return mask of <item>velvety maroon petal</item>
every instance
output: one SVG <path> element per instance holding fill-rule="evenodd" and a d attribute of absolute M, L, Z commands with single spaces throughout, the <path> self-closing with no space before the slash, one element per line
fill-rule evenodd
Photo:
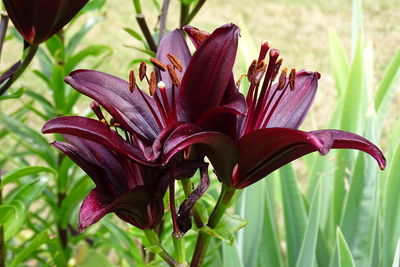
<path fill-rule="evenodd" d="M 379 148 L 372 143 L 366 139 L 358 135 L 348 132 L 337 130 L 318 130 L 310 132 L 324 142 L 324 146 L 321 152 L 324 154 L 328 153 L 330 148 L 337 149 L 355 149 L 360 150 L 367 153 L 373 157 L 377 162 L 381 170 L 385 169 L 386 164 L 386 160 Z"/>
<path fill-rule="evenodd" d="M 186 124 L 181 126 L 172 134 L 166 142 L 164 148 L 164 162 L 168 162 L 174 155 L 193 145 L 197 145 L 210 160 L 220 179 L 224 180 L 225 183 L 230 184 L 232 173 L 233 168 L 237 162 L 239 157 L 239 152 L 231 138 L 226 135 L 216 132 L 197 132 L 199 131 L 197 127 L 189 124 Z"/>
<path fill-rule="evenodd" d="M 233 176 L 233 187 L 238 188 L 243 188 L 261 179 L 278 168 L 297 158 L 313 151 L 317 151 L 323 148 L 323 141 L 313 134 L 293 129 L 281 128 L 268 128 L 252 132 L 242 137 L 239 141 L 238 145 L 240 153 L 240 158 L 238 163 L 238 167 Z"/>
<path fill-rule="evenodd" d="M 155 139 L 160 130 L 157 123 L 145 102 L 140 94 L 139 89 L 130 92 L 129 87 L 129 83 L 119 78 L 102 72 L 87 70 L 79 70 L 71 73 L 64 81 L 80 92 L 95 100 L 109 112 L 118 123 L 125 129 L 137 135 L 150 140 Z M 146 95 L 147 100 L 156 111 L 154 100 Z"/>
<path fill-rule="evenodd" d="M 196 49 L 200 47 L 200 46 L 210 35 L 208 32 L 200 30 L 195 27 L 188 25 L 187 25 L 183 27 L 183 29 L 186 33 L 192 42 Z"/>
<path fill-rule="evenodd" d="M 88 195 L 84 200 L 81 206 L 79 216 L 78 229 L 81 233 L 85 228 L 97 222 L 107 214 L 111 212 L 112 208 L 110 204 L 110 197 L 101 190 L 95 187 Z"/>
<path fill-rule="evenodd" d="M 193 122 L 207 109 L 218 106 L 223 98 L 229 81 L 231 77 L 233 65 L 235 60 L 238 42 L 239 28 L 235 25 L 229 24 L 215 30 L 208 39 L 203 42 L 199 49 L 195 52 L 182 80 L 178 101 L 178 112 L 189 122 Z"/>
<path fill-rule="evenodd" d="M 169 54 L 174 55 L 180 62 L 183 68 L 183 72 L 176 71 L 178 78 L 181 80 L 191 59 L 191 54 L 186 42 L 185 38 L 180 30 L 176 29 L 175 30 L 165 35 L 161 41 L 157 51 L 157 59 L 166 65 L 171 63 L 167 56 Z M 160 72 L 161 80 L 166 84 L 166 88 L 168 93 L 168 99 L 171 99 L 172 86 L 172 82 L 169 75 L 167 71 L 163 72 Z M 175 88 L 175 95 L 177 96 L 179 92 L 179 88 Z"/>
<path fill-rule="evenodd" d="M 208 174 L 208 164 L 204 164 L 201 168 L 201 175 L 199 184 L 186 199 L 182 203 L 179 208 L 177 220 L 178 225 L 180 230 L 185 233 L 191 229 L 192 225 L 192 214 L 193 208 L 195 204 L 204 194 L 208 188 L 210 182 Z"/>
<path fill-rule="evenodd" d="M 268 115 L 283 91 L 278 91 L 272 101 L 266 114 L 266 116 L 270 116 L 270 118 L 267 127 L 271 128 L 273 127 L 298 128 L 305 118 L 312 104 L 315 97 L 318 85 L 319 73 L 304 71 L 300 71 L 296 73 L 295 90 L 286 89 L 283 96 L 279 101 L 279 103 L 273 111 L 272 116 Z M 277 86 L 275 85 L 269 95 L 269 102 Z"/>
<path fill-rule="evenodd" d="M 44 133 L 58 133 L 71 135 L 87 139 L 106 146 L 111 149 L 129 157 L 140 163 L 151 166 L 156 164 L 147 161 L 147 159 L 140 149 L 128 143 L 119 136 L 116 132 L 112 130 L 105 124 L 96 120 L 77 116 L 72 116 L 68 117 L 61 117 L 55 118 L 49 121 L 43 126 L 42 131 Z"/>

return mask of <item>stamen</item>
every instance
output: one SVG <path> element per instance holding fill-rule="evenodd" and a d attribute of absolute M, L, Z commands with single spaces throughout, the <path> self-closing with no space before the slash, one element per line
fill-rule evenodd
<path fill-rule="evenodd" d="M 105 119 L 104 115 L 102 113 L 100 106 L 96 101 L 92 101 L 90 105 L 90 107 L 93 111 L 99 120 L 102 121 L 106 122 Z"/>
<path fill-rule="evenodd" d="M 274 81 L 279 72 L 279 70 L 281 66 L 282 65 L 283 59 L 279 59 L 276 63 L 275 68 L 272 75 L 272 81 Z"/>
<path fill-rule="evenodd" d="M 135 90 L 136 86 L 136 80 L 135 75 L 133 70 L 131 70 L 129 74 L 129 88 L 130 92 L 133 92 Z"/>
<path fill-rule="evenodd" d="M 168 99 L 165 88 L 165 83 L 161 82 L 158 84 L 162 86 L 160 88 L 159 86 L 161 96 L 162 98 L 163 103 L 165 110 L 165 116 L 167 120 L 168 124 L 169 123 L 174 119 L 172 117 L 171 119 L 172 112 L 171 114 L 171 109 L 169 104 Z"/>
<path fill-rule="evenodd" d="M 286 84 L 287 68 L 284 68 L 281 73 L 280 77 L 279 78 L 279 82 L 277 87 L 276 90 L 280 90 L 284 89 L 284 88 Z"/>
<path fill-rule="evenodd" d="M 176 87 L 180 87 L 180 81 L 177 75 L 177 74 L 172 66 L 173 65 L 167 64 L 167 68 L 170 78 L 172 82 Z"/>
<path fill-rule="evenodd" d="M 178 59 L 177 57 L 172 54 L 168 53 L 170 54 L 167 54 L 167 56 L 170 61 L 175 68 L 180 72 L 184 71 L 183 70 L 183 68 L 181 63 Z"/>
<path fill-rule="evenodd" d="M 146 74 L 147 66 L 145 62 L 141 62 L 139 69 L 139 75 L 140 81 L 144 81 L 143 80 L 146 76 Z"/>
<path fill-rule="evenodd" d="M 119 123 L 113 118 L 111 118 L 110 121 L 110 126 L 113 127 L 120 127 L 120 123 Z"/>
<path fill-rule="evenodd" d="M 252 78 L 255 72 L 256 72 L 257 66 L 258 65 L 257 60 L 253 60 L 253 61 L 250 66 L 247 73 L 247 77 L 250 83 L 252 80 Z"/>
<path fill-rule="evenodd" d="M 238 87 L 239 89 L 242 80 L 244 80 L 242 79 L 248 75 L 245 74 L 241 74 L 241 75 L 236 83 L 236 87 Z"/>
<path fill-rule="evenodd" d="M 149 84 L 149 91 L 151 96 L 155 96 L 154 95 L 156 91 L 156 88 L 157 84 L 156 75 L 154 71 L 152 71 L 151 74 Z"/>
<path fill-rule="evenodd" d="M 105 124 L 107 124 L 106 120 L 105 119 L 101 119 L 101 122 Z"/>
<path fill-rule="evenodd" d="M 264 60 L 268 51 L 270 47 L 270 44 L 266 41 L 264 41 L 261 45 L 260 53 L 259 56 L 258 61 Z"/>
<path fill-rule="evenodd" d="M 296 70 L 294 69 L 292 69 L 289 76 L 289 81 L 290 89 L 293 90 L 295 89 L 295 84 L 296 74 Z"/>
<path fill-rule="evenodd" d="M 150 58 L 151 63 L 157 68 L 162 71 L 164 71 L 162 72 L 166 71 L 166 69 L 165 65 L 158 60 L 159 59 L 154 58 Z"/>

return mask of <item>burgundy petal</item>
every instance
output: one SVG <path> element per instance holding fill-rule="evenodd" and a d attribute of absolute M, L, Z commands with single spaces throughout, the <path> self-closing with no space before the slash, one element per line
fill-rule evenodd
<path fill-rule="evenodd" d="M 94 188 L 88 195 L 84 200 L 81 206 L 79 216 L 78 229 L 81 233 L 85 228 L 97 222 L 107 214 L 111 212 L 112 207 L 110 204 L 110 197 L 98 188 Z"/>
<path fill-rule="evenodd" d="M 182 80 L 178 101 L 178 112 L 190 122 L 195 121 L 201 113 L 210 108 L 218 106 L 223 98 L 229 81 L 231 77 L 233 65 L 235 60 L 238 42 L 239 28 L 235 25 L 229 24 L 215 30 L 194 54 Z"/>
<path fill-rule="evenodd" d="M 303 121 L 309 110 L 315 97 L 318 85 L 319 73 L 316 72 L 300 71 L 296 74 L 295 86 L 294 90 L 287 89 L 283 91 L 279 91 L 275 94 L 273 94 L 277 86 L 276 85 L 272 88 L 272 92 L 269 93 L 269 101 L 272 96 L 275 96 L 270 104 L 266 115 L 270 116 L 267 126 L 268 128 L 277 127 L 284 127 L 297 129 Z M 281 93 L 285 93 L 284 94 L 275 108 L 276 101 L 280 98 Z M 272 111 L 272 115 L 268 115 L 271 113 Z"/>
<path fill-rule="evenodd" d="M 200 30 L 195 27 L 188 25 L 187 25 L 183 27 L 183 29 L 189 37 L 196 49 L 198 49 L 200 46 L 210 35 L 208 32 Z"/>
<path fill-rule="evenodd" d="M 72 72 L 69 76 L 64 79 L 67 83 L 80 92 L 90 97 L 95 100 L 109 112 L 117 122 L 121 124 L 123 128 L 145 139 L 154 140 L 160 130 L 155 119 L 149 111 L 149 107 L 143 99 L 138 89 L 130 92 L 129 87 L 129 83 L 119 78 L 102 72 L 87 70 L 80 70 Z M 153 99 L 144 94 L 148 102 L 157 112 L 157 109 Z"/>
<path fill-rule="evenodd" d="M 128 143 L 119 136 L 116 132 L 112 130 L 105 124 L 96 120 L 77 116 L 72 116 L 68 117 L 61 117 L 55 118 L 49 121 L 43 126 L 42 131 L 44 133 L 58 133 L 76 136 L 87 139 L 106 146 L 111 149 L 127 156 L 140 163 L 151 166 L 156 164 L 147 161 L 142 151 L 138 148 Z"/>
<path fill-rule="evenodd" d="M 88 1 L 89 0 L 55 0 L 51 1 L 45 0 L 3 0 L 8 14 L 15 26 L 27 42 L 34 44 L 38 44 L 45 41 L 58 31 L 73 18 Z"/>
<path fill-rule="evenodd" d="M 233 168 L 237 162 L 239 157 L 238 151 L 232 139 L 226 135 L 216 132 L 198 132 L 198 128 L 192 125 L 184 124 L 177 129 L 169 138 L 166 142 L 164 148 L 164 156 L 165 154 L 164 162 L 168 162 L 175 154 L 193 145 L 198 145 L 203 151 L 205 155 L 209 158 L 217 173 L 219 178 L 225 181 L 225 183 L 230 184 Z"/>
<path fill-rule="evenodd" d="M 166 55 L 170 54 L 174 55 L 180 62 L 183 68 L 183 72 L 176 71 L 176 72 L 180 81 L 189 63 L 191 58 L 191 54 L 184 37 L 181 31 L 177 29 L 165 35 L 161 41 L 157 51 L 157 59 L 161 61 L 164 64 L 171 64 L 171 63 Z M 172 86 L 172 82 L 169 75 L 167 71 L 161 73 L 160 71 L 161 79 L 166 85 L 167 90 L 168 94 L 168 99 L 172 99 L 170 94 Z M 175 94 L 178 95 L 179 91 L 179 87 L 175 89 Z"/>
<path fill-rule="evenodd" d="M 385 169 L 386 164 L 386 160 L 379 148 L 372 143 L 366 139 L 358 135 L 348 132 L 337 130 L 319 130 L 310 132 L 324 142 L 322 153 L 327 154 L 331 148 L 336 149 L 355 149 L 360 150 L 369 154 L 374 158 L 375 158 L 381 170 Z"/>
<path fill-rule="evenodd" d="M 192 225 L 192 214 L 193 208 L 197 201 L 201 198 L 208 188 L 210 182 L 208 174 L 208 164 L 204 164 L 201 168 L 201 175 L 199 184 L 195 190 L 186 198 L 179 208 L 177 220 L 180 229 L 184 234 L 191 229 Z"/>
<path fill-rule="evenodd" d="M 309 133 L 293 129 L 281 128 L 268 128 L 252 132 L 242 137 L 239 141 L 238 145 L 240 153 L 240 157 L 237 170 L 235 170 L 232 183 L 234 188 L 243 188 L 259 180 L 280 167 L 306 154 L 323 149 L 324 143 L 315 134 Z"/>

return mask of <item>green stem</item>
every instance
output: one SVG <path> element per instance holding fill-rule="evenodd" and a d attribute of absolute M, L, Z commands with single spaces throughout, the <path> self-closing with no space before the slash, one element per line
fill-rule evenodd
<path fill-rule="evenodd" d="M 195 204 L 193 211 L 193 217 L 197 228 L 199 228 L 203 227 L 205 223 L 203 222 L 198 209 L 198 206 Z M 182 179 L 181 182 L 186 198 L 187 197 L 191 194 L 192 190 L 192 184 L 190 181 L 190 179 Z"/>
<path fill-rule="evenodd" d="M 220 194 L 217 203 L 212 212 L 209 220 L 207 226 L 211 228 L 215 228 L 221 219 L 229 205 L 229 204 L 233 197 L 235 193 L 235 189 L 226 187 L 225 185 L 222 185 L 221 193 Z M 200 231 L 196 244 L 190 267 L 200 267 L 204 261 L 210 240 L 212 236 L 201 230 Z"/>
<path fill-rule="evenodd" d="M 165 250 L 161 245 L 158 237 L 154 230 L 150 229 L 146 229 L 142 230 L 144 231 L 146 237 L 152 246 L 155 246 L 159 248 L 158 254 L 169 266 L 176 267 L 180 265 L 165 251 Z"/>
<path fill-rule="evenodd" d="M 140 0 L 133 0 L 133 2 L 136 13 L 142 13 L 142 9 L 141 5 Z"/>
<path fill-rule="evenodd" d="M 8 14 L 1 14 L 0 25 L 0 58 L 1 60 L 2 49 L 3 51 L 3 46 L 7 30 L 8 26 L 9 19 L 7 15 Z"/>
<path fill-rule="evenodd" d="M 181 28 L 182 27 L 189 24 L 197 14 L 205 3 L 207 1 L 205 0 L 199 0 L 197 4 L 194 8 L 181 24 Z"/>
<path fill-rule="evenodd" d="M 5 85 L 0 88 L 0 96 L 4 94 L 11 86 L 24 72 L 31 62 L 35 55 L 38 49 L 38 45 L 31 45 L 27 48 L 28 50 L 26 56 L 24 57 L 22 62 L 15 74 L 7 81 Z"/>
<path fill-rule="evenodd" d="M 185 25 L 182 23 L 184 23 L 186 18 L 187 18 L 189 11 L 189 5 L 183 4 L 185 3 L 181 2 L 180 13 L 181 11 L 180 16 L 180 25 Z"/>
<path fill-rule="evenodd" d="M 144 14 L 140 13 L 139 12 L 136 16 L 136 19 L 143 34 L 151 50 L 156 53 L 157 51 L 157 46 L 153 38 L 149 28 L 145 19 L 145 18 Z"/>
<path fill-rule="evenodd" d="M 183 266 L 186 266 L 186 262 L 185 247 L 185 243 L 184 236 L 180 237 L 182 238 L 177 238 L 173 236 L 173 242 L 177 257 L 177 263 Z"/>
<path fill-rule="evenodd" d="M 0 229 L 0 267 L 5 267 L 5 259 L 6 255 L 5 250 L 4 230 L 3 226 L 1 224 Z M 1 175 L 0 177 L 0 207 L 2 204 L 2 192 L 1 179 Z"/>

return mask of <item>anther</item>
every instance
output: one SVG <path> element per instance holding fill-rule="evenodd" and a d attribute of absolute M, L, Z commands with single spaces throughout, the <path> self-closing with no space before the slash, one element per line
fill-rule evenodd
<path fill-rule="evenodd" d="M 154 96 L 156 90 L 157 82 L 155 73 L 154 71 L 152 72 L 151 73 L 149 84 L 149 91 L 151 96 Z"/>
<path fill-rule="evenodd" d="M 279 72 L 279 70 L 282 64 L 283 60 L 284 59 L 280 59 L 276 62 L 275 67 L 273 71 L 272 78 L 271 80 L 274 81 Z"/>
<path fill-rule="evenodd" d="M 159 59 L 154 58 L 150 58 L 151 63 L 157 68 L 162 71 L 166 71 L 166 69 L 165 65 L 158 60 Z"/>
<path fill-rule="evenodd" d="M 175 68 L 180 72 L 184 71 L 183 70 L 183 68 L 181 63 L 178 59 L 177 57 L 172 54 L 168 53 L 170 54 L 167 54 L 167 56 L 170 61 Z"/>
<path fill-rule="evenodd" d="M 120 127 L 120 124 L 113 118 L 111 118 L 110 121 L 110 126 L 115 127 Z"/>
<path fill-rule="evenodd" d="M 243 81 L 243 78 L 247 76 L 246 74 L 242 74 L 239 78 L 237 82 L 236 83 L 236 87 L 238 87 L 239 89 L 242 79 Z"/>
<path fill-rule="evenodd" d="M 133 70 L 131 70 L 129 74 L 129 88 L 130 92 L 133 92 L 135 90 L 136 86 L 136 80 L 135 75 Z"/>
<path fill-rule="evenodd" d="M 258 63 L 257 64 L 257 60 L 254 60 L 249 67 L 247 74 L 247 77 L 250 83 L 252 80 L 252 78 L 256 71 Z"/>
<path fill-rule="evenodd" d="M 146 74 L 147 66 L 145 62 L 141 62 L 139 69 L 139 75 L 140 81 L 143 81 L 144 77 L 145 79 Z"/>
<path fill-rule="evenodd" d="M 101 122 L 105 124 L 107 124 L 106 120 L 105 119 L 101 119 Z"/>
<path fill-rule="evenodd" d="M 180 87 L 180 81 L 177 75 L 177 74 L 172 66 L 173 65 L 167 64 L 167 68 L 170 78 L 172 82 L 176 87 Z"/>
<path fill-rule="evenodd" d="M 284 89 L 286 84 L 287 68 L 284 68 L 281 73 L 280 77 L 279 78 L 279 82 L 276 90 L 280 90 Z"/>
<path fill-rule="evenodd" d="M 104 120 L 105 122 L 105 118 L 103 114 L 102 113 L 100 106 L 96 101 L 92 101 L 90 105 L 90 107 L 93 111 L 97 117 L 100 121 Z"/>
<path fill-rule="evenodd" d="M 265 68 L 262 70 L 258 71 L 253 75 L 252 80 L 251 82 L 255 84 L 256 85 L 258 85 L 260 82 L 265 72 Z"/>
<path fill-rule="evenodd" d="M 294 69 L 292 69 L 289 76 L 289 85 L 291 90 L 294 90 L 295 88 L 296 72 L 296 70 Z"/>
<path fill-rule="evenodd" d="M 265 59 L 265 57 L 270 47 L 270 44 L 266 41 L 264 41 L 261 45 L 260 53 L 259 56 L 258 61 L 260 61 L 264 59 Z"/>

